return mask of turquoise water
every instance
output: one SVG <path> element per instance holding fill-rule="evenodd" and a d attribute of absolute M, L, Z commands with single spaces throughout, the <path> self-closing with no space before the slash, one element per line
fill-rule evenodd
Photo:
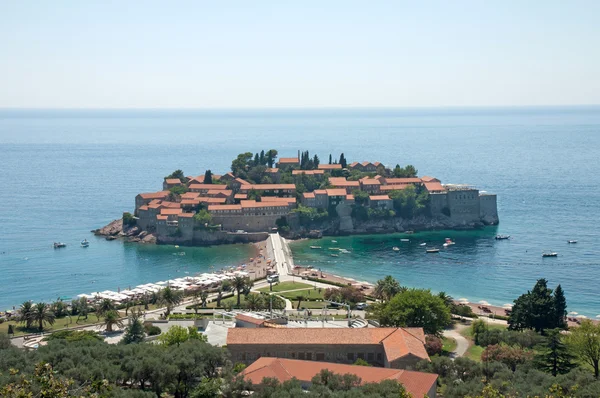
<path fill-rule="evenodd" d="M 0 308 L 16 305 L 27 299 L 47 299 L 150 282 L 240 263 L 251 253 L 246 246 L 185 249 L 186 256 L 174 256 L 175 248 L 140 246 L 94 238 L 90 232 L 133 208 L 136 193 L 160 189 L 162 178 L 178 167 L 195 176 L 209 168 L 218 173 L 229 169 L 231 159 L 241 152 L 277 148 L 284 157 L 306 148 L 324 159 L 343 150 L 348 160 L 377 160 L 389 165 L 413 163 L 424 174 L 436 176 L 446 183 L 468 183 L 498 194 L 500 222 L 498 229 L 474 233 L 456 232 L 410 238 L 442 243 L 443 237 L 452 236 L 458 244 L 437 256 L 425 255 L 416 241 L 394 254 L 395 237 L 377 236 L 368 245 L 360 242 L 365 237 L 344 237 L 337 241 L 353 253 L 335 258 L 302 248 L 308 243 L 300 242 L 292 247 L 297 260 L 363 279 L 373 280 L 390 273 L 404 284 L 446 291 L 454 296 L 503 304 L 532 286 L 536 278 L 547 277 L 552 285 L 560 282 L 566 291 L 570 309 L 592 316 L 600 313 L 600 268 L 599 229 L 600 179 L 598 161 L 600 150 L 600 107 L 573 108 L 444 109 L 370 110 L 192 111 L 0 111 L 0 254 L 0 295 Z M 490 238 L 496 233 L 511 234 L 514 240 L 497 242 Z M 541 260 L 541 251 L 557 250 L 561 257 Z M 70 244 L 64 251 L 50 249 L 53 240 Z M 92 242 L 88 249 L 78 248 L 78 242 L 85 237 Z M 578 239 L 578 245 L 568 246 L 567 239 Z"/>

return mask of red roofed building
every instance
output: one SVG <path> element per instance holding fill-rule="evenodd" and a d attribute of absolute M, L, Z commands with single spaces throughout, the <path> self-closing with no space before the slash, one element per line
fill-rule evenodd
<path fill-rule="evenodd" d="M 395 184 L 396 185 L 381 185 L 379 188 L 380 192 L 383 193 L 388 193 L 395 190 L 402 190 L 408 187 L 409 186 L 411 186 L 411 184 L 403 184 L 399 185 Z"/>
<path fill-rule="evenodd" d="M 426 176 L 422 176 L 421 179 L 423 183 L 436 182 L 440 183 L 441 181 L 438 179 L 434 177 Z"/>
<path fill-rule="evenodd" d="M 161 200 L 165 199 L 169 196 L 170 192 L 168 191 L 158 191 L 160 192 L 146 193 L 141 193 L 136 196 L 135 200 L 135 204 L 136 214 L 138 208 L 145 205 L 149 204 L 153 200 L 157 200 L 155 199 Z"/>
<path fill-rule="evenodd" d="M 329 182 L 333 187 L 338 188 L 344 188 L 348 194 L 352 193 L 355 189 L 356 190 L 360 189 L 360 185 L 359 181 L 349 181 L 345 179 L 347 178 L 341 177 L 330 177 Z"/>
<path fill-rule="evenodd" d="M 380 191 L 381 182 L 379 180 L 371 178 L 364 178 L 359 181 L 361 189 L 362 190 L 369 193 L 370 194 L 378 194 Z"/>
<path fill-rule="evenodd" d="M 320 178 L 324 176 L 325 170 L 292 170 L 292 175 L 295 176 L 305 175 L 308 176 L 313 176 L 317 178 Z"/>
<path fill-rule="evenodd" d="M 342 170 L 342 165 L 340 164 L 319 164 L 318 167 L 319 170 L 324 170 L 328 171 L 335 170 Z"/>
<path fill-rule="evenodd" d="M 254 329 L 234 328 L 228 330 L 227 341 L 227 346 L 234 362 L 239 361 L 249 363 L 261 357 L 281 357 L 293 359 L 310 360 L 352 364 L 359 358 L 364 360 L 371 364 L 388 368 L 402 369 L 413 366 L 421 360 L 430 360 L 425 348 L 425 336 L 422 328 L 307 328 Z"/>
<path fill-rule="evenodd" d="M 242 371 L 243 378 L 255 385 L 261 384 L 264 378 L 275 378 L 281 383 L 296 378 L 301 384 L 302 388 L 307 389 L 311 386 L 313 377 L 326 370 L 339 375 L 350 374 L 357 376 L 360 380 L 361 384 L 381 382 L 385 380 L 397 380 L 412 397 L 419 398 L 424 397 L 435 398 L 438 375 L 430 373 L 353 365 L 339 364 L 281 358 L 261 357 Z"/>
<path fill-rule="evenodd" d="M 209 190 L 226 190 L 227 186 L 226 185 L 218 184 L 199 184 L 191 183 L 188 188 L 192 192 L 197 192 L 202 194 L 206 194 Z"/>
<path fill-rule="evenodd" d="M 441 192 L 445 192 L 446 190 L 442 185 L 440 182 L 425 182 L 424 185 L 426 190 L 431 193 L 434 192 L 438 193 Z"/>
<path fill-rule="evenodd" d="M 183 185 L 180 179 L 176 178 L 174 179 L 165 179 L 163 182 L 163 190 L 167 191 L 168 190 L 176 186 L 178 186 Z"/>
<path fill-rule="evenodd" d="M 357 162 L 353 162 L 347 167 L 352 170 L 357 170 L 363 172 L 368 172 L 368 173 L 377 171 L 377 166 L 378 168 L 381 164 L 380 162 L 376 162 L 372 163 L 366 161 L 361 163 Z"/>
<path fill-rule="evenodd" d="M 281 174 L 279 169 L 277 168 L 267 168 L 265 171 L 265 172 L 269 178 L 270 178 L 273 183 L 279 183 L 280 181 Z"/>
<path fill-rule="evenodd" d="M 230 187 L 237 193 L 241 186 L 247 185 L 251 185 L 251 183 L 247 181 L 240 178 L 235 178 L 234 180 L 229 183 Z"/>
<path fill-rule="evenodd" d="M 242 185 L 239 189 L 239 193 L 248 193 L 253 190 L 261 194 L 267 195 L 278 196 L 292 196 L 296 193 L 296 188 L 295 184 L 251 184 L 249 185 Z"/>
<path fill-rule="evenodd" d="M 386 178 L 382 179 L 383 183 L 387 185 L 392 185 L 409 184 L 418 185 L 422 183 L 421 179 L 417 177 L 413 178 Z"/>
<path fill-rule="evenodd" d="M 393 208 L 393 200 L 387 195 L 370 195 L 369 198 L 369 204 L 371 207 L 375 207 L 381 209 L 392 210 Z"/>
<path fill-rule="evenodd" d="M 291 158 L 280 158 L 276 165 L 278 169 L 286 169 L 298 167 L 300 164 L 298 157 L 295 157 Z"/>

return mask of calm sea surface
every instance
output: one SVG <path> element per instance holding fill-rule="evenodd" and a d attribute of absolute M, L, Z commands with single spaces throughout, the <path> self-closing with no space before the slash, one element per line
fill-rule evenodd
<path fill-rule="evenodd" d="M 252 251 L 246 246 L 177 249 L 169 246 L 143 246 L 95 238 L 90 232 L 133 208 L 136 193 L 161 189 L 162 178 L 178 167 L 195 176 L 210 168 L 217 173 L 228 171 L 232 159 L 240 152 L 277 148 L 282 156 L 294 156 L 299 149 L 318 153 L 323 161 L 342 152 L 351 160 L 380 161 L 387 165 L 414 164 L 422 175 L 432 175 L 447 183 L 467 183 L 498 194 L 500 226 L 476 232 L 444 232 L 412 235 L 409 242 L 400 242 L 401 235 L 342 237 L 320 241 L 324 250 L 311 250 L 307 241 L 293 243 L 292 249 L 297 262 L 370 282 L 390 273 L 406 285 L 446 291 L 455 297 L 503 305 L 533 286 L 538 277 L 548 278 L 552 287 L 560 282 L 566 291 L 569 309 L 593 317 L 600 313 L 600 107 L 574 108 L 268 111 L 0 111 L 0 308 L 5 309 L 28 299 L 46 300 L 172 278 L 243 262 Z M 455 239 L 456 245 L 436 255 L 426 255 L 420 242 L 439 247 L 446 236 Z M 350 253 L 332 257 L 328 247 L 345 247 Z M 559 258 L 541 259 L 543 250 L 557 250 Z M 494 241 L 496 232 L 513 235 L 511 241 Z M 54 241 L 65 241 L 69 246 L 61 251 L 50 248 Z M 84 237 L 92 242 L 88 249 L 78 247 Z M 567 245 L 567 239 L 578 239 L 577 245 Z M 399 245 L 399 254 L 390 249 Z"/>

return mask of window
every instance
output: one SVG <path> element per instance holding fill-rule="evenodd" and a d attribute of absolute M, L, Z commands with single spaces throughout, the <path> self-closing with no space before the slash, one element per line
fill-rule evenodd
<path fill-rule="evenodd" d="M 316 356 L 316 361 L 324 361 L 325 359 L 325 354 L 323 353 L 317 353 Z"/>
<path fill-rule="evenodd" d="M 312 360 L 312 353 L 308 352 L 310 353 L 306 353 L 306 359 L 308 360 Z"/>
<path fill-rule="evenodd" d="M 348 353 L 347 355 L 347 359 L 350 361 L 354 361 L 354 353 Z"/>
<path fill-rule="evenodd" d="M 299 353 L 298 354 L 298 359 L 303 360 L 305 359 L 305 353 L 301 352 Z"/>
<path fill-rule="evenodd" d="M 374 361 L 374 353 L 368 353 L 367 357 L 368 361 L 372 361 L 370 362 Z"/>
<path fill-rule="evenodd" d="M 365 357 L 365 354 L 363 353 L 358 353 L 357 356 L 359 359 L 363 359 L 364 361 Z"/>
<path fill-rule="evenodd" d="M 293 352 L 289 354 L 291 358 L 294 358 L 295 360 L 296 356 L 296 353 Z"/>
<path fill-rule="evenodd" d="M 383 360 L 382 355 L 382 353 L 377 353 L 377 360 L 381 362 Z"/>

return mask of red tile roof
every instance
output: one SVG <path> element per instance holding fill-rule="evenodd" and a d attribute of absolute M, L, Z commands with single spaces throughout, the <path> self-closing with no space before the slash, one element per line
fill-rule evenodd
<path fill-rule="evenodd" d="M 325 189 L 318 189 L 320 190 L 315 190 L 312 192 L 316 195 L 327 195 L 327 190 Z"/>
<path fill-rule="evenodd" d="M 389 196 L 387 195 L 371 195 L 370 197 L 369 195 L 369 200 L 373 201 L 390 200 Z"/>
<path fill-rule="evenodd" d="M 196 213 L 181 213 L 183 214 L 179 214 L 180 219 L 181 217 L 186 218 L 193 218 L 195 214 Z"/>
<path fill-rule="evenodd" d="M 158 191 L 160 192 L 146 193 L 140 193 L 139 196 L 144 199 L 162 199 L 168 196 L 171 193 L 168 191 Z"/>
<path fill-rule="evenodd" d="M 296 203 L 296 199 L 294 198 L 280 197 L 276 197 L 264 196 L 260 198 L 262 202 L 269 202 L 288 203 Z"/>
<path fill-rule="evenodd" d="M 172 184 L 181 184 L 181 183 L 180 179 L 176 178 L 178 179 L 165 179 L 165 181 L 166 183 L 171 185 Z"/>
<path fill-rule="evenodd" d="M 308 199 L 314 199 L 315 197 L 315 193 L 313 192 L 307 192 L 303 193 L 303 198 Z"/>
<path fill-rule="evenodd" d="M 437 178 L 429 176 L 425 176 L 421 177 L 421 179 L 424 183 L 427 182 L 441 182 Z"/>
<path fill-rule="evenodd" d="M 252 190 L 250 189 L 259 190 L 295 190 L 295 184 L 251 184 L 249 185 L 242 185 L 240 189 L 241 190 Z"/>
<path fill-rule="evenodd" d="M 341 177 L 330 177 L 329 179 L 329 183 L 334 186 L 343 187 L 359 187 L 360 184 L 359 181 L 349 181 L 345 179 L 347 178 Z"/>
<path fill-rule="evenodd" d="M 323 170 L 293 170 L 292 173 L 292 175 L 323 175 L 325 171 Z"/>
<path fill-rule="evenodd" d="M 372 178 L 364 178 L 360 180 L 360 183 L 363 185 L 381 185 L 381 183 L 379 180 Z"/>
<path fill-rule="evenodd" d="M 199 197 L 197 200 L 200 202 L 204 203 L 221 204 L 226 203 L 227 199 L 228 198 L 220 197 Z"/>
<path fill-rule="evenodd" d="M 168 216 L 166 215 L 158 215 L 156 216 L 157 220 L 162 220 L 160 221 L 168 220 Z"/>
<path fill-rule="evenodd" d="M 231 210 L 240 210 L 242 209 L 241 205 L 209 205 L 208 207 L 208 211 Z"/>
<path fill-rule="evenodd" d="M 287 207 L 289 203 L 285 202 L 257 202 L 253 200 L 241 200 L 240 203 L 242 208 L 253 208 L 274 207 Z"/>
<path fill-rule="evenodd" d="M 326 192 L 328 196 L 346 196 L 347 193 L 345 189 L 341 189 L 326 189 Z"/>
<path fill-rule="evenodd" d="M 237 314 L 235 318 L 238 320 L 249 323 L 257 325 L 260 325 L 264 324 L 265 320 L 242 314 Z"/>
<path fill-rule="evenodd" d="M 340 164 L 319 164 L 318 167 L 318 169 L 323 170 L 327 170 L 342 169 L 342 165 Z"/>
<path fill-rule="evenodd" d="M 280 158 L 278 162 L 278 163 L 289 164 L 297 164 L 299 163 L 299 159 L 296 157 L 292 157 L 294 158 Z"/>
<path fill-rule="evenodd" d="M 160 215 L 176 215 L 182 213 L 182 211 L 181 209 L 163 208 L 162 208 L 160 212 Z"/>
<path fill-rule="evenodd" d="M 182 199 L 180 203 L 181 203 L 182 206 L 197 205 L 201 202 L 200 201 L 199 199 Z"/>
<path fill-rule="evenodd" d="M 308 345 L 312 344 L 331 345 L 372 345 L 383 344 L 387 358 L 390 362 L 410 354 L 423 359 L 430 359 L 424 347 L 425 341 L 425 336 L 422 328 L 350 328 L 346 329 L 318 328 L 304 328 L 260 329 L 238 329 L 234 328 L 228 330 L 227 345 L 250 345 L 254 344 L 265 345 Z"/>
<path fill-rule="evenodd" d="M 149 209 L 147 205 L 142 205 L 144 206 L 140 206 L 138 210 L 144 210 L 144 211 Z"/>
<path fill-rule="evenodd" d="M 380 186 L 380 191 L 385 191 L 402 190 L 413 184 L 396 184 L 394 185 L 384 185 Z"/>
<path fill-rule="evenodd" d="M 279 169 L 277 168 L 268 168 L 264 171 L 267 173 L 278 173 L 279 171 Z"/>
<path fill-rule="evenodd" d="M 216 184 L 190 184 L 189 187 L 190 190 L 196 189 L 203 190 L 224 190 L 228 187 L 226 185 Z"/>
<path fill-rule="evenodd" d="M 389 185 L 398 184 L 411 184 L 420 183 L 423 181 L 419 178 L 385 178 L 385 183 Z"/>
<path fill-rule="evenodd" d="M 230 190 L 212 189 L 207 190 L 207 194 L 211 195 L 215 195 L 222 194 L 226 196 L 230 196 L 232 193 L 232 191 Z"/>
<path fill-rule="evenodd" d="M 346 200 L 353 200 L 355 199 L 354 196 L 355 195 L 349 194 L 346 195 Z"/>
<path fill-rule="evenodd" d="M 361 384 L 372 383 L 378 383 L 384 380 L 397 380 L 414 398 L 427 396 L 429 392 L 436 384 L 438 375 L 429 373 L 395 369 L 331 363 L 290 359 L 266 357 L 261 357 L 242 371 L 243 378 L 255 385 L 260 384 L 265 377 L 277 379 L 282 382 L 295 378 L 304 383 L 310 383 L 313 377 L 326 369 L 333 373 L 341 375 L 348 374 L 356 375 L 361 380 Z"/>
<path fill-rule="evenodd" d="M 424 184 L 427 191 L 432 192 L 443 192 L 447 190 L 442 186 L 442 185 L 440 182 L 427 182 Z"/>
<path fill-rule="evenodd" d="M 180 196 L 182 200 L 185 199 L 194 199 L 201 195 L 200 194 L 196 192 L 187 192 L 180 195 Z"/>
<path fill-rule="evenodd" d="M 180 208 L 180 203 L 176 202 L 162 201 L 160 204 L 161 207 L 170 208 Z"/>
<path fill-rule="evenodd" d="M 235 194 L 234 197 L 236 199 L 247 199 L 248 194 Z"/>

